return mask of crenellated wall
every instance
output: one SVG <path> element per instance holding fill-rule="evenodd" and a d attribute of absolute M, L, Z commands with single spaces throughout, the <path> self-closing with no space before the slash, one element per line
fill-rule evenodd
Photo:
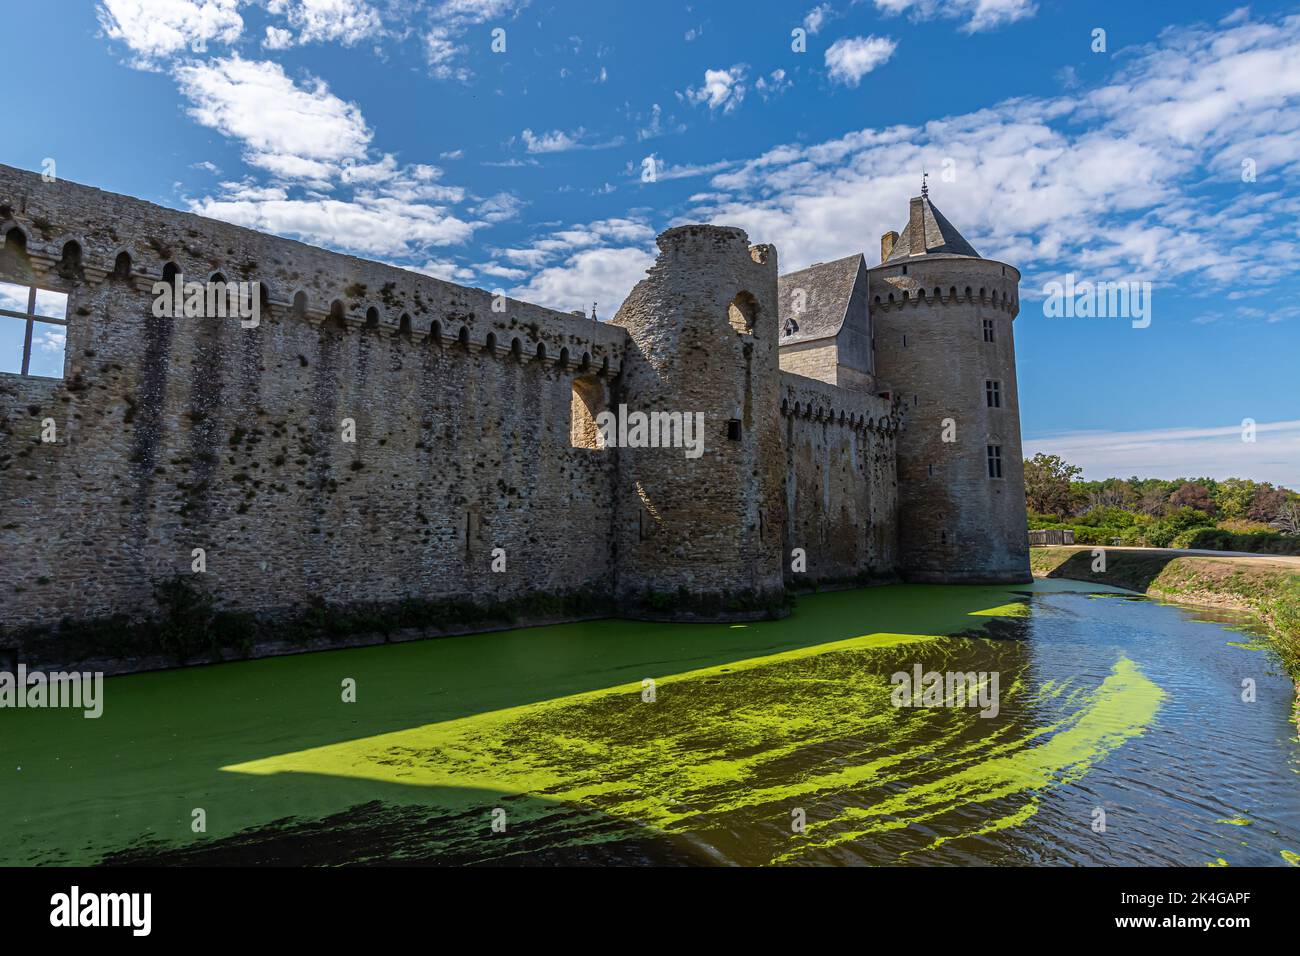
<path fill-rule="evenodd" d="M 781 374 L 781 408 L 786 469 L 787 513 L 785 572 L 787 584 L 797 586 L 811 581 L 844 582 L 893 577 L 898 559 L 898 493 L 895 466 L 896 409 L 888 399 L 785 372 Z M 791 554 L 796 547 L 806 552 L 807 570 L 801 575 L 791 573 Z"/>
<path fill-rule="evenodd" d="M 992 260 L 960 256 L 926 255 L 888 262 L 869 271 L 879 375 L 893 387 L 902 419 L 897 451 L 900 519 L 900 566 L 907 579 L 940 583 L 973 582 L 1028 582 L 1030 575 L 1013 324 L 1019 308 L 1019 272 L 1012 266 Z M 990 477 L 988 447 L 1000 448 L 1001 475 Z M 989 405 L 986 385 L 998 382 L 998 405 Z M 984 339 L 984 321 L 988 320 L 992 341 Z"/>
<path fill-rule="evenodd" d="M 65 381 L 0 375 L 0 625 L 45 623 L 148 608 L 158 580 L 191 570 L 193 548 L 206 550 L 204 584 L 225 606 L 264 610 L 302 604 L 313 596 L 332 601 L 392 601 L 407 596 L 492 598 L 610 586 L 614 457 L 570 446 L 571 381 L 580 374 L 610 388 L 627 347 L 622 330 L 511 300 L 494 313 L 490 294 L 72 184 L 45 184 L 39 177 L 0 166 L 1 237 L 17 227 L 28 236 L 24 253 L 15 235 L 0 253 L 0 279 L 29 280 L 69 295 Z M 170 261 L 188 278 L 258 280 L 271 290 L 259 327 L 245 330 L 236 319 L 154 318 L 152 286 Z M 56 268 L 69 238 L 81 245 L 81 275 L 65 279 Z M 58 442 L 41 442 L 41 421 L 55 420 Z M 122 251 L 132 256 L 128 277 L 111 275 Z M 506 571 L 491 572 L 491 550 L 506 549 Z M 355 421 L 355 444 L 343 442 L 343 419 Z M 334 301 L 345 323 L 324 321 Z M 366 328 L 366 312 L 378 310 L 378 327 Z M 292 308 L 300 293 L 308 308 Z"/>
<path fill-rule="evenodd" d="M 0 374 L 0 630 L 154 612 L 158 584 L 193 572 L 195 549 L 203 549 L 206 570 L 192 578 L 223 608 L 275 613 L 315 604 L 390 604 L 409 597 L 493 602 L 540 592 L 618 599 L 630 614 L 639 595 L 687 592 L 727 602 L 736 593 L 778 603 L 793 546 L 808 552 L 807 580 L 844 581 L 891 575 L 896 557 L 895 415 L 887 400 L 779 371 L 775 249 L 750 245 L 742 231 L 702 225 L 671 230 L 659 238 L 663 256 L 612 324 L 596 322 L 124 197 L 0 166 L 0 280 L 34 285 L 69 296 L 64 379 Z M 591 428 L 591 414 L 624 403 L 636 410 L 705 414 L 703 455 L 604 446 Z M 155 317 L 154 284 L 178 274 L 188 281 L 256 281 L 264 291 L 259 324 L 246 329 L 237 318 Z M 497 548 L 504 552 L 504 571 L 493 570 Z M 52 420 L 58 440 L 41 440 Z"/>

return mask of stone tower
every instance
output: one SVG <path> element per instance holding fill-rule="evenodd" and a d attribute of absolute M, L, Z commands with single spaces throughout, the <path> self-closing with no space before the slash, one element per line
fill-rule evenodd
<path fill-rule="evenodd" d="M 1013 322 L 1018 312 L 1020 274 L 1013 266 L 981 257 L 934 206 L 924 187 L 921 196 L 911 198 L 909 220 L 901 235 L 886 233 L 881 242 L 882 262 L 869 271 L 869 294 L 876 348 L 877 373 L 901 402 L 903 426 L 897 437 L 901 571 L 908 580 L 933 582 L 1030 582 Z"/>
<path fill-rule="evenodd" d="M 745 592 L 765 601 L 783 590 L 781 555 L 785 519 L 784 476 L 780 418 L 776 250 L 768 245 L 750 246 L 746 234 L 737 228 L 691 225 L 670 229 L 658 237 L 659 258 L 611 321 L 626 330 L 630 340 L 618 388 L 618 405 L 628 416 L 659 413 L 661 423 L 702 420 L 702 453 L 691 458 L 682 447 L 635 447 L 631 440 L 619 446 L 615 533 L 616 596 L 628 602 L 685 588 L 694 598 L 717 602 Z"/>

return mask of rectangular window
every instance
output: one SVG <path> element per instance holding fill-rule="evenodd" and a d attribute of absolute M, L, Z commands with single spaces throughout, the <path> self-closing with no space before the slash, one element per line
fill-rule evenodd
<path fill-rule="evenodd" d="M 983 319 L 983 341 L 986 343 L 994 343 L 994 324 L 992 319 Z"/>
<path fill-rule="evenodd" d="M 739 420 L 728 420 L 727 427 L 727 438 L 732 441 L 740 441 L 742 436 L 742 422 Z"/>
<path fill-rule="evenodd" d="M 990 479 L 998 479 L 1002 478 L 1002 468 L 1001 447 L 998 445 L 987 445 L 987 454 L 988 474 Z"/>
<path fill-rule="evenodd" d="M 63 379 L 67 324 L 67 294 L 0 281 L 0 372 Z"/>
<path fill-rule="evenodd" d="M 1000 393 L 1000 382 L 996 380 L 986 380 L 986 403 L 988 408 L 1001 408 Z"/>

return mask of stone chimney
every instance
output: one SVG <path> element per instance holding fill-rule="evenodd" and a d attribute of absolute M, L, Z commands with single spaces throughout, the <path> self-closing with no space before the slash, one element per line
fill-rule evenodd
<path fill-rule="evenodd" d="M 888 231 L 881 238 L 881 256 L 880 260 L 882 263 L 887 260 L 893 249 L 899 237 L 898 233 L 894 231 Z"/>
<path fill-rule="evenodd" d="M 924 206 L 926 201 L 924 197 L 915 197 L 910 200 L 910 210 L 908 230 L 910 247 L 909 253 L 913 255 L 924 254 L 927 250 L 924 220 Z"/>

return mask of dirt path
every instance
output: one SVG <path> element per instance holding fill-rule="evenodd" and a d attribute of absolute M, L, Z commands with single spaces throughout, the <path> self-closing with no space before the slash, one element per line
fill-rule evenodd
<path fill-rule="evenodd" d="M 1300 556 L 1279 555 L 1197 549 L 1164 549 L 1137 547 L 1103 546 L 1094 546 L 1108 552 L 1128 552 L 1156 557 L 1163 556 L 1171 559 L 1175 557 L 1196 557 L 1221 559 L 1228 563 L 1262 566 L 1291 567 L 1300 568 Z M 1066 551 L 1091 550 L 1092 546 L 1080 545 L 1048 545 L 1041 548 L 1046 551 Z"/>

